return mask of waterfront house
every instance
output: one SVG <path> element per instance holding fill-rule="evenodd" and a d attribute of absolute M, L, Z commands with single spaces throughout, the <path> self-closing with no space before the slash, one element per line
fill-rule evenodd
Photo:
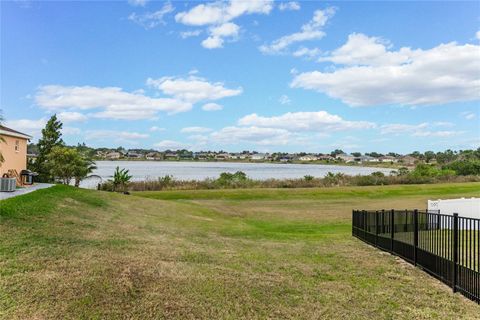
<path fill-rule="evenodd" d="M 161 153 L 157 152 L 151 152 L 146 154 L 146 160 L 161 160 L 162 158 L 162 157 Z"/>
<path fill-rule="evenodd" d="M 319 159 L 315 156 L 310 154 L 309 154 L 299 157 L 299 160 L 302 161 L 315 161 Z"/>
<path fill-rule="evenodd" d="M 26 170 L 27 166 L 27 147 L 28 141 L 32 138 L 31 136 L 12 129 L 4 126 L 0 125 L 0 147 L 0 151 L 4 160 L 0 165 L 0 177 L 6 174 L 14 175 L 17 179 L 17 183 L 21 181 L 19 176 L 22 170 Z"/>
<path fill-rule="evenodd" d="M 383 156 L 379 158 L 379 161 L 382 162 L 386 162 L 397 163 L 398 161 L 398 159 L 392 156 Z"/>
<path fill-rule="evenodd" d="M 250 159 L 256 161 L 264 160 L 268 158 L 268 154 L 260 153 L 254 153 L 256 154 L 252 154 Z"/>
<path fill-rule="evenodd" d="M 215 155 L 215 159 L 220 160 L 226 160 L 230 158 L 230 154 L 226 153 L 220 153 Z"/>
<path fill-rule="evenodd" d="M 341 160 L 345 162 L 345 163 L 349 163 L 357 161 L 356 160 L 356 159 L 353 155 L 345 154 L 340 154 L 336 156 L 336 158 Z"/>
<path fill-rule="evenodd" d="M 171 152 L 167 153 L 166 153 L 164 157 L 165 160 L 178 160 L 178 157 L 177 153 Z"/>
<path fill-rule="evenodd" d="M 120 159 L 122 155 L 120 152 L 110 152 L 105 155 L 105 158 L 109 160 L 113 160 Z"/>

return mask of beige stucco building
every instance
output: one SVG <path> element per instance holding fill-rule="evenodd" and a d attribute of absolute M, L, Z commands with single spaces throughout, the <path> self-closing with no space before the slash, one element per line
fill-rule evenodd
<path fill-rule="evenodd" d="M 18 174 L 27 167 L 27 146 L 28 142 L 32 137 L 28 135 L 0 125 L 0 137 L 2 137 L 4 141 L 0 141 L 0 151 L 3 155 L 4 161 L 2 164 L 0 161 L 0 177 L 2 176 L 10 170 L 15 170 Z"/>

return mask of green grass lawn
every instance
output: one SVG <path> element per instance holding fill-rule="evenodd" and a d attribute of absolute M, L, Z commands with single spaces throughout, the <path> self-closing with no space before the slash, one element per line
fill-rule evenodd
<path fill-rule="evenodd" d="M 323 189 L 268 189 L 141 192 L 130 196 L 58 186 L 0 202 L 0 319 L 145 319 L 174 318 L 235 319 L 240 318 L 343 319 L 476 319 L 480 313 L 480 307 L 419 270 L 390 255 L 369 246 L 351 236 L 351 209 L 412 208 L 425 208 L 426 199 L 480 195 L 480 183 L 465 184 L 335 188 Z"/>

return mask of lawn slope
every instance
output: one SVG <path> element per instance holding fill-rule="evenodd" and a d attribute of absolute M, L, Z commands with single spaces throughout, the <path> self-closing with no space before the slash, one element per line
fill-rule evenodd
<path fill-rule="evenodd" d="M 350 217 L 352 208 L 425 207 L 425 199 L 480 195 L 480 184 L 282 190 L 276 189 L 150 192 L 130 196 L 58 186 L 0 202 L 0 319 L 97 319 L 220 318 L 227 319 L 248 318 L 365 319 L 437 319 L 456 318 L 475 319 L 480 312 L 480 308 L 424 273 L 351 237 Z"/>

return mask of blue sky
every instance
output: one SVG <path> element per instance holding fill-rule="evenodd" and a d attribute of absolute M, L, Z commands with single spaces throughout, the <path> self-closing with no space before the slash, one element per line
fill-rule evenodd
<path fill-rule="evenodd" d="M 171 2 L 133 0 L 121 2 L 40 2 L 18 1 L 1 2 L 1 108 L 7 125 L 37 138 L 49 115 L 57 113 L 64 123 L 64 140 L 69 144 L 84 142 L 92 146 L 163 149 L 288 151 L 328 152 L 337 148 L 347 151 L 407 152 L 433 150 L 477 148 L 480 144 L 480 4 L 476 2 L 275 2 L 268 1 Z"/>

